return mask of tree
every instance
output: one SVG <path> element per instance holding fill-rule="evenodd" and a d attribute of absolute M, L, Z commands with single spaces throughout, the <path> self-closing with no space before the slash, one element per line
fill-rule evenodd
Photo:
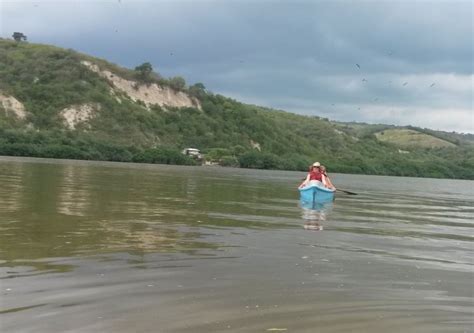
<path fill-rule="evenodd" d="M 206 89 L 203 83 L 199 82 L 197 83 L 195 83 L 192 87 L 191 85 L 191 89 L 193 87 L 200 90 L 204 90 Z"/>
<path fill-rule="evenodd" d="M 23 40 L 25 41 L 27 40 L 27 36 L 20 32 L 14 32 L 12 36 L 15 41 L 19 42 Z"/>
<path fill-rule="evenodd" d="M 206 89 L 203 83 L 196 83 L 195 84 L 189 87 L 189 93 L 193 96 L 199 98 L 200 98 L 204 97 L 206 93 Z"/>
<path fill-rule="evenodd" d="M 153 68 L 151 64 L 152 63 L 146 62 L 136 67 L 135 68 L 136 75 L 139 80 L 147 82 L 148 81 L 151 79 L 151 73 L 153 72 Z"/>
<path fill-rule="evenodd" d="M 176 90 L 182 90 L 185 88 L 186 84 L 185 79 L 179 76 L 175 76 L 177 77 L 170 78 L 169 81 L 171 87 Z"/>

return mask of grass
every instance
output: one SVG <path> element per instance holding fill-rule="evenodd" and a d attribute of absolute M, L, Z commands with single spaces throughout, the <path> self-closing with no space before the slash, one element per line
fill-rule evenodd
<path fill-rule="evenodd" d="M 414 130 L 406 129 L 390 129 L 375 133 L 377 140 L 389 143 L 402 147 L 409 148 L 417 147 L 418 148 L 441 148 L 456 147 L 456 145 L 452 143 L 424 133 L 419 132 Z"/>

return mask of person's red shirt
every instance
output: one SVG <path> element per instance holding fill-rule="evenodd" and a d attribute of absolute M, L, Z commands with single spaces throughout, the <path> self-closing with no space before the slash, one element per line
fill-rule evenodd
<path fill-rule="evenodd" d="M 313 180 L 322 181 L 322 174 L 318 171 L 320 170 L 313 170 L 309 172 L 310 176 L 309 180 Z"/>

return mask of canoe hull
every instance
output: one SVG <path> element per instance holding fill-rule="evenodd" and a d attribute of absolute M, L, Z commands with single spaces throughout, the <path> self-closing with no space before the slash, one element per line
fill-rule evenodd
<path fill-rule="evenodd" d="M 299 189 L 300 195 L 300 200 L 304 202 L 310 203 L 315 202 L 325 202 L 334 200 L 335 190 L 332 190 L 325 187 L 321 182 L 317 181 L 313 182 L 312 180 L 308 185 L 304 187 Z"/>

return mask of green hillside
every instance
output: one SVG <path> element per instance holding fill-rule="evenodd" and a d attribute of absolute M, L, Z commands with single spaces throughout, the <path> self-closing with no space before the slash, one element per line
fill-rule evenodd
<path fill-rule="evenodd" d="M 415 140 L 401 146 L 398 141 L 380 139 L 382 132 L 407 130 L 393 126 L 330 122 L 326 119 L 299 115 L 242 103 L 207 91 L 202 84 L 187 85 L 182 77 L 164 78 L 144 66 L 129 70 L 80 53 L 51 46 L 0 40 L 0 102 L 0 155 L 28 156 L 180 164 L 196 164 L 179 152 L 186 147 L 200 148 L 208 159 L 218 161 L 221 165 L 271 169 L 306 170 L 309 164 L 317 160 L 326 164 L 330 172 L 375 174 L 474 179 L 474 150 L 470 136 L 410 128 L 424 137 L 446 142 L 445 146 L 428 147 Z M 175 99 L 161 103 L 159 94 L 164 89 Z M 17 100 L 25 110 L 14 109 L 12 105 Z"/>
<path fill-rule="evenodd" d="M 426 134 L 415 130 L 407 129 L 389 129 L 375 133 L 376 138 L 380 141 L 385 142 L 391 143 L 397 145 L 401 147 L 412 148 L 416 147 L 427 148 L 438 148 L 455 147 L 455 144 L 445 140 L 436 137 L 432 135 Z"/>

